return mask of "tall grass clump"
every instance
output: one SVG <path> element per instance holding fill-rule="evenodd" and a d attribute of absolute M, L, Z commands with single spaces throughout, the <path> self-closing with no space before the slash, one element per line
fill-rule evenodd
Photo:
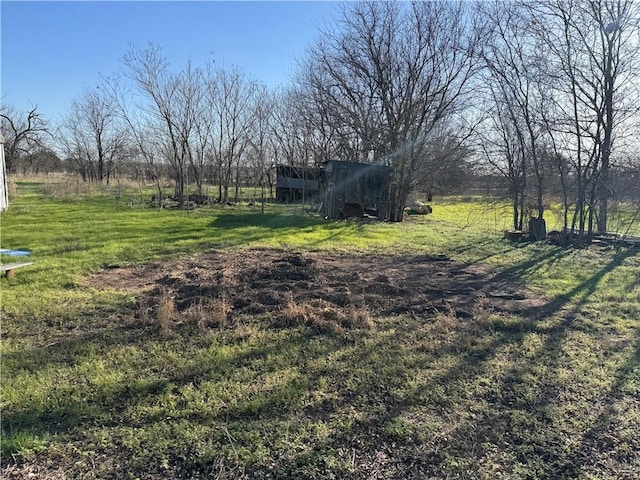
<path fill-rule="evenodd" d="M 342 332 L 346 329 L 356 329 L 371 330 L 376 325 L 368 309 L 352 305 L 342 308 L 337 307 L 320 300 L 297 302 L 289 292 L 283 305 L 278 314 L 276 320 L 276 325 L 282 327 L 290 327 L 305 326 L 315 331 L 337 333 Z"/>
<path fill-rule="evenodd" d="M 201 331 L 205 331 L 210 328 L 223 328 L 229 324 L 233 308 L 226 295 L 222 294 L 216 298 L 205 300 L 201 299 L 194 305 L 185 311 L 183 315 L 187 323 L 197 326 Z"/>

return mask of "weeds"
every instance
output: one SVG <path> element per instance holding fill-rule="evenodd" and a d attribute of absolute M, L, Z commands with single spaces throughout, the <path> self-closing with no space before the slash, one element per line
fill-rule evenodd
<path fill-rule="evenodd" d="M 143 298 L 137 305 L 137 315 L 140 319 L 142 324 L 155 327 L 161 336 L 168 336 L 173 332 L 175 325 L 181 323 L 180 316 L 176 309 L 174 296 L 169 292 L 164 289 L 157 299 L 151 298 Z"/>
<path fill-rule="evenodd" d="M 207 300 L 201 299 L 193 306 L 186 311 L 184 315 L 188 323 L 195 325 L 203 332 L 211 328 L 222 328 L 228 325 L 230 321 L 230 317 L 233 308 L 226 295 L 222 294 L 218 298 Z"/>
<path fill-rule="evenodd" d="M 160 299 L 156 314 L 156 321 L 161 335 L 166 335 L 170 334 L 177 319 L 177 317 L 174 298 L 169 293 L 164 293 Z"/>
<path fill-rule="evenodd" d="M 88 195 L 96 192 L 100 192 L 101 188 L 93 184 L 76 179 L 66 182 L 52 183 L 48 182 L 42 184 L 41 189 L 43 194 L 59 200 L 72 201 L 82 195 Z"/>
<path fill-rule="evenodd" d="M 435 316 L 433 324 L 435 329 L 445 334 L 449 334 L 454 331 L 458 331 L 462 327 L 463 323 L 461 321 L 457 316 L 453 307 L 449 305 L 446 310 L 437 312 Z"/>
<path fill-rule="evenodd" d="M 161 336 L 169 336 L 177 332 L 177 328 L 182 325 L 189 325 L 197 327 L 201 332 L 205 332 L 212 328 L 225 328 L 229 323 L 232 310 L 232 306 L 226 296 L 222 295 L 214 299 L 201 299 L 182 312 L 177 308 L 174 294 L 167 290 L 163 290 L 158 297 L 144 297 L 137 304 L 137 314 L 143 324 L 157 328 Z"/>
<path fill-rule="evenodd" d="M 372 315 L 366 307 L 360 307 L 350 306 L 347 317 L 347 323 L 350 328 L 369 330 L 374 330 L 375 324 Z"/>
<path fill-rule="evenodd" d="M 279 327 L 287 327 L 306 326 L 319 333 L 339 333 L 347 329 L 359 329 L 370 330 L 374 328 L 375 324 L 370 314 L 366 308 L 358 308 L 352 305 L 346 308 L 341 309 L 320 300 L 301 303 L 295 301 L 292 295 L 288 292 L 285 304 L 281 309 L 275 320 L 275 325 Z"/>

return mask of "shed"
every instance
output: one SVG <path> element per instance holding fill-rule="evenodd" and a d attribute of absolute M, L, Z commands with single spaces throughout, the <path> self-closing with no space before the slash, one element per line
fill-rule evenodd
<path fill-rule="evenodd" d="M 390 179 L 390 170 L 388 166 L 363 163 L 331 160 L 325 163 L 323 169 L 323 202 L 325 215 L 331 219 L 350 217 L 361 217 L 367 214 L 382 220 L 386 217 L 388 207 Z"/>
<path fill-rule="evenodd" d="M 320 168 L 304 167 L 297 167 L 286 165 L 276 165 L 276 201 L 289 202 L 304 200 L 302 201 L 317 197 L 319 191 L 322 172 Z"/>
<path fill-rule="evenodd" d="M 0 211 L 8 210 L 8 196 L 7 181 L 6 168 L 4 146 L 5 141 L 3 136 L 0 131 Z"/>

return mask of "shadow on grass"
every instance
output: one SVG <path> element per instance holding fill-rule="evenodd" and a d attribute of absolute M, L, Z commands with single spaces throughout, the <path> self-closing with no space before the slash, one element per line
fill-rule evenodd
<path fill-rule="evenodd" d="M 544 305 L 526 310 L 523 315 L 527 319 L 553 320 L 554 324 L 551 328 L 531 328 L 532 322 L 524 325 L 523 333 L 541 335 L 547 338 L 526 361 L 516 361 L 504 374 L 501 382 L 492 387 L 500 396 L 494 395 L 488 424 L 483 427 L 477 422 L 462 429 L 465 435 L 475 435 L 484 429 L 487 436 L 492 438 L 494 429 L 504 432 L 510 431 L 509 443 L 515 460 L 525 466 L 536 475 L 552 478 L 579 478 L 594 464 L 594 458 L 600 457 L 601 466 L 608 475 L 628 479 L 637 468 L 639 460 L 637 456 L 628 452 L 620 455 L 615 452 L 617 445 L 637 437 L 638 431 L 620 439 L 620 413 L 619 403 L 624 396 L 623 387 L 637 371 L 640 364 L 640 337 L 637 333 L 632 350 L 627 340 L 616 344 L 607 338 L 616 327 L 609 325 L 593 325 L 587 328 L 579 319 L 582 309 L 596 291 L 605 276 L 623 264 L 625 260 L 636 255 L 637 251 L 627 250 L 618 253 L 601 269 L 565 294 L 556 296 Z M 517 274 L 532 267 L 531 262 L 527 262 L 510 271 Z M 629 447 L 637 452 L 638 441 L 630 440 L 636 444 Z M 554 253 L 545 257 L 552 260 L 558 253 Z M 606 369 L 609 374 L 603 375 L 598 369 Z M 529 417 L 522 426 L 524 414 Z M 573 434 L 567 438 L 567 432 L 572 430 Z"/>
<path fill-rule="evenodd" d="M 603 354 L 602 360 L 617 358 L 614 366 L 593 365 L 588 347 L 575 340 L 575 334 L 589 335 L 599 351 L 607 342 L 611 327 L 585 329 L 576 324 L 575 317 L 605 276 L 638 252 L 626 251 L 620 253 L 587 280 L 541 307 L 530 310 L 524 318 L 513 322 L 507 329 L 495 328 L 484 333 L 492 340 L 463 350 L 440 351 L 437 356 L 456 355 L 456 362 L 415 387 L 406 376 L 410 370 L 400 351 L 381 360 L 380 353 L 389 347 L 390 337 L 375 342 L 348 359 L 353 368 L 368 364 L 379 376 L 362 378 L 354 391 L 343 390 L 333 405 L 349 406 L 359 413 L 348 428 L 338 430 L 325 441 L 280 467 L 283 475 L 300 473 L 299 465 L 314 463 L 318 470 L 327 451 L 342 452 L 342 474 L 352 474 L 354 468 L 363 478 L 375 472 L 378 478 L 424 478 L 433 476 L 471 478 L 490 474 L 492 468 L 501 467 L 498 471 L 513 478 L 578 478 L 590 467 L 600 474 L 631 479 L 640 462 L 637 456 L 638 430 L 625 436 L 619 432 L 621 417 L 619 402 L 624 396 L 623 387 L 633 381 L 640 364 L 640 337 L 636 336 L 633 351 L 622 342 Z M 525 262 L 508 269 L 503 276 L 522 276 L 541 261 L 552 261 L 563 254 L 556 250 L 540 258 Z M 547 338 L 524 358 L 519 353 L 530 335 Z M 554 318 L 554 329 L 541 328 L 528 316 Z M 585 357 L 574 383 L 569 373 L 575 356 Z M 609 375 L 596 381 L 591 378 L 591 368 L 607 368 Z M 432 426 L 437 420 L 423 421 L 430 416 L 445 419 L 441 432 Z M 481 398 L 480 404 L 471 400 L 475 394 Z M 612 454 L 622 444 L 626 451 Z M 503 364 L 499 358 L 512 352 Z M 633 393 L 625 393 L 634 405 Z M 458 347 L 461 343 L 455 339 L 450 342 Z M 390 374 L 397 367 L 399 377 Z"/>
<path fill-rule="evenodd" d="M 471 253 L 488 249 L 496 245 L 496 239 L 484 238 L 477 241 L 466 242 L 450 249 L 449 252 L 453 255 L 462 256 L 470 251 Z M 505 254 L 512 250 L 513 246 L 506 243 L 500 245 L 500 249 L 494 252 L 490 251 L 484 254 L 483 256 L 476 258 L 469 262 L 464 263 L 468 265 L 481 263 L 493 257 Z"/>
<path fill-rule="evenodd" d="M 215 218 L 211 225 L 212 227 L 226 229 L 233 229 L 249 227 L 258 227 L 266 229 L 279 229 L 304 228 L 328 223 L 319 217 L 315 217 L 292 215 L 283 215 L 266 213 L 264 214 L 257 212 L 255 213 L 237 213 L 221 215 Z"/>
<path fill-rule="evenodd" d="M 156 457 L 165 455 L 176 469 L 189 473 L 206 472 L 214 459 L 223 459 L 231 467 L 247 467 L 254 478 L 385 478 L 475 478 L 497 472 L 511 478 L 578 478 L 586 467 L 607 457 L 600 445 L 611 440 L 619 415 L 615 409 L 625 384 L 638 368 L 640 339 L 636 337 L 632 353 L 625 344 L 614 345 L 609 353 L 620 361 L 606 367 L 612 381 L 592 388 L 588 383 L 591 363 L 579 364 L 578 379 L 567 378 L 575 355 L 587 355 L 590 345 L 572 344 L 574 333 L 589 334 L 598 343 L 607 331 L 584 331 L 574 318 L 607 275 L 636 253 L 621 252 L 584 282 L 540 307 L 533 308 L 503 325 L 488 322 L 476 328 L 470 322 L 441 332 L 433 327 L 433 317 L 391 318 L 378 333 L 318 336 L 302 329 L 285 332 L 270 344 L 253 345 L 224 358 L 217 358 L 206 342 L 190 353 L 197 357 L 190 364 L 158 372 L 146 379 L 109 389 L 89 388 L 81 398 L 74 389 L 60 392 L 61 402 L 51 410 L 43 409 L 41 399 L 25 399 L 20 408 L 3 413 L 3 429 L 32 431 L 40 435 L 57 432 L 82 437 L 95 429 L 106 428 L 117 437 L 123 424 L 142 436 L 139 450 L 151 452 L 138 464 L 121 452 L 119 472 L 164 476 Z M 244 372 L 238 388 L 248 386 L 246 392 L 223 404 L 213 395 L 199 407 L 188 404 L 187 394 L 235 375 Z M 555 261 L 564 252 L 553 249 L 543 256 L 514 265 L 498 277 L 506 282 L 521 279 L 542 263 Z M 193 441 L 184 425 L 206 429 L 204 446 L 190 447 Z M 147 444 L 154 440 L 146 428 L 167 428 L 167 438 L 157 439 L 159 446 Z M 142 329 L 130 331 L 132 345 L 144 346 L 146 332 Z M 103 346 L 106 350 L 117 347 L 120 333 L 116 329 Z M 81 344 L 69 342 L 56 346 L 60 354 Z M 540 341 L 527 351 L 524 343 L 534 336 Z M 101 344 L 101 336 L 86 336 L 85 342 Z M 230 339 L 219 345 L 232 346 L 244 340 Z M 539 326 L 535 319 L 551 319 L 551 325 Z M 422 347 L 417 338 L 420 333 L 427 339 Z M 283 378 L 267 385 L 267 377 Z M 290 369 L 296 375 L 284 377 Z"/>
<path fill-rule="evenodd" d="M 640 426 L 633 418 L 638 416 L 629 406 L 636 405 L 640 390 L 637 379 L 640 372 L 640 334 L 638 333 L 632 353 L 627 357 L 627 361 L 612 373 L 610 383 L 606 390 L 600 392 L 589 412 L 590 427 L 583 432 L 580 441 L 569 453 L 573 459 L 573 464 L 579 467 L 575 472 L 577 477 L 579 473 L 583 473 L 584 468 L 592 464 L 594 453 L 606 452 L 608 473 L 618 478 L 635 478 L 640 470 Z"/>
<path fill-rule="evenodd" d="M 623 264 L 625 260 L 640 254 L 638 250 L 628 249 L 619 252 L 602 268 L 586 280 L 578 284 L 568 292 L 557 296 L 548 301 L 545 305 L 528 309 L 523 312 L 524 316 L 535 318 L 543 318 L 556 315 L 567 305 L 571 304 L 571 311 L 562 316 L 567 318 L 579 311 L 591 298 L 594 293 L 605 276 L 610 273 Z M 519 266 L 515 268 L 513 274 L 518 275 L 525 270 L 537 265 L 536 258 L 526 263 L 524 270 L 521 270 Z M 547 260 L 557 258 L 563 251 L 558 252 L 550 252 L 550 254 L 545 256 Z M 514 269 L 508 269 L 505 274 L 510 275 Z"/>
<path fill-rule="evenodd" d="M 255 242 L 259 243 L 288 242 L 296 243 L 300 242 L 309 246 L 318 245 L 330 241 L 334 241 L 343 236 L 347 237 L 354 229 L 353 225 L 343 222 L 330 222 L 316 216 L 307 216 L 272 214 L 262 214 L 257 212 L 251 213 L 221 215 L 212 221 L 210 226 L 218 232 L 214 240 L 228 245 L 237 245 Z M 314 229 L 310 232 L 311 227 L 320 227 Z M 310 236 L 305 239 L 306 234 Z"/>
<path fill-rule="evenodd" d="M 554 247 L 542 255 L 533 257 L 529 259 L 514 265 L 501 271 L 496 278 L 497 281 L 515 279 L 519 281 L 524 280 L 525 276 L 542 267 L 552 263 L 566 255 L 566 250 L 559 247 Z"/>
<path fill-rule="evenodd" d="M 173 439 L 154 438 L 162 443 L 171 442 L 167 452 L 162 452 L 173 458 L 183 457 L 189 445 L 188 431 L 180 432 L 178 426 L 190 421 L 221 432 L 220 426 L 230 423 L 241 431 L 240 425 L 264 418 L 288 416 L 306 393 L 308 384 L 306 378 L 299 376 L 268 387 L 260 383 L 260 375 L 276 375 L 281 365 L 270 365 L 269 360 L 279 356 L 305 364 L 314 362 L 318 357 L 329 355 L 345 342 L 339 337 L 333 337 L 316 349 L 305 348 L 306 343 L 318 337 L 303 329 L 288 331 L 269 344 L 254 345 L 227 357 L 217 357 L 207 342 L 190 352 L 194 356 L 203 355 L 207 361 L 191 362 L 188 366 L 159 364 L 149 370 L 142 370 L 125 382 L 103 386 L 92 384 L 93 380 L 78 378 L 76 382 L 55 385 L 42 396 L 26 394 L 19 406 L 4 407 L 2 426 L 3 437 L 9 441 L 3 442 L 3 465 L 11 460 L 12 438 L 24 433 L 45 439 L 52 435 L 64 437 L 68 434 L 92 443 L 91 432 L 102 429 L 134 428 L 143 434 L 146 428 L 153 429 L 165 425 L 176 425 Z M 129 329 L 125 331 L 116 328 L 111 332 L 96 332 L 71 339 L 6 360 L 24 364 L 33 368 L 42 368 L 41 361 L 48 362 L 54 357 L 53 368 L 83 364 L 89 361 L 99 362 L 112 348 L 128 345 L 144 349 L 145 343 L 161 340 L 147 329 Z M 184 403 L 184 392 L 208 383 L 214 384 L 234 375 L 239 370 L 245 371 L 248 382 L 255 383 L 248 397 L 240 399 L 236 405 L 226 406 L 224 401 L 213 398 L 206 409 L 194 410 Z M 121 458 L 122 474 L 132 471 L 131 458 Z M 165 473 L 156 465 L 148 464 L 143 469 L 148 472 L 155 472 L 161 479 Z M 224 444 L 229 441 L 225 434 L 215 440 Z M 116 445 L 121 442 L 116 432 L 111 441 Z M 201 466 L 196 459 L 189 458 L 189 464 Z M 87 351 L 82 348 L 82 344 L 94 346 Z M 223 342 L 216 345 L 220 348 L 230 345 Z M 167 352 L 173 351 L 175 345 L 167 347 Z"/>

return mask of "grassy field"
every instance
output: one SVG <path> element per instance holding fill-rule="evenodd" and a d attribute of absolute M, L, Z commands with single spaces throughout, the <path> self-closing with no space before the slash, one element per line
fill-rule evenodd
<path fill-rule="evenodd" d="M 301 209 L 268 205 L 265 213 L 243 206 L 185 211 L 149 209 L 130 191 L 72 191 L 65 194 L 40 182 L 19 182 L 9 210 L 1 215 L 2 247 L 31 249 L 34 265 L 19 270 L 14 278 L 1 280 L 2 478 L 488 478 L 532 479 L 539 478 L 633 479 L 640 473 L 640 252 L 626 249 L 563 249 L 545 244 L 512 244 L 500 238 L 510 213 L 506 205 L 448 199 L 435 203 L 433 216 L 408 218 L 403 224 L 326 221 Z M 277 324 L 271 314 L 232 316 L 228 323 L 178 321 L 163 329 L 160 306 L 149 319 L 139 314 L 141 292 L 87 281 L 94 273 L 189 257 L 204 252 L 241 256 L 258 248 L 312 256 L 332 254 L 358 259 L 373 255 L 405 259 L 447 257 L 461 267 L 491 273 L 493 279 L 507 280 L 538 302 L 515 312 L 491 310 L 480 304 L 471 316 L 440 308 L 429 312 L 374 315 L 371 326 L 320 332 L 306 324 Z"/>

